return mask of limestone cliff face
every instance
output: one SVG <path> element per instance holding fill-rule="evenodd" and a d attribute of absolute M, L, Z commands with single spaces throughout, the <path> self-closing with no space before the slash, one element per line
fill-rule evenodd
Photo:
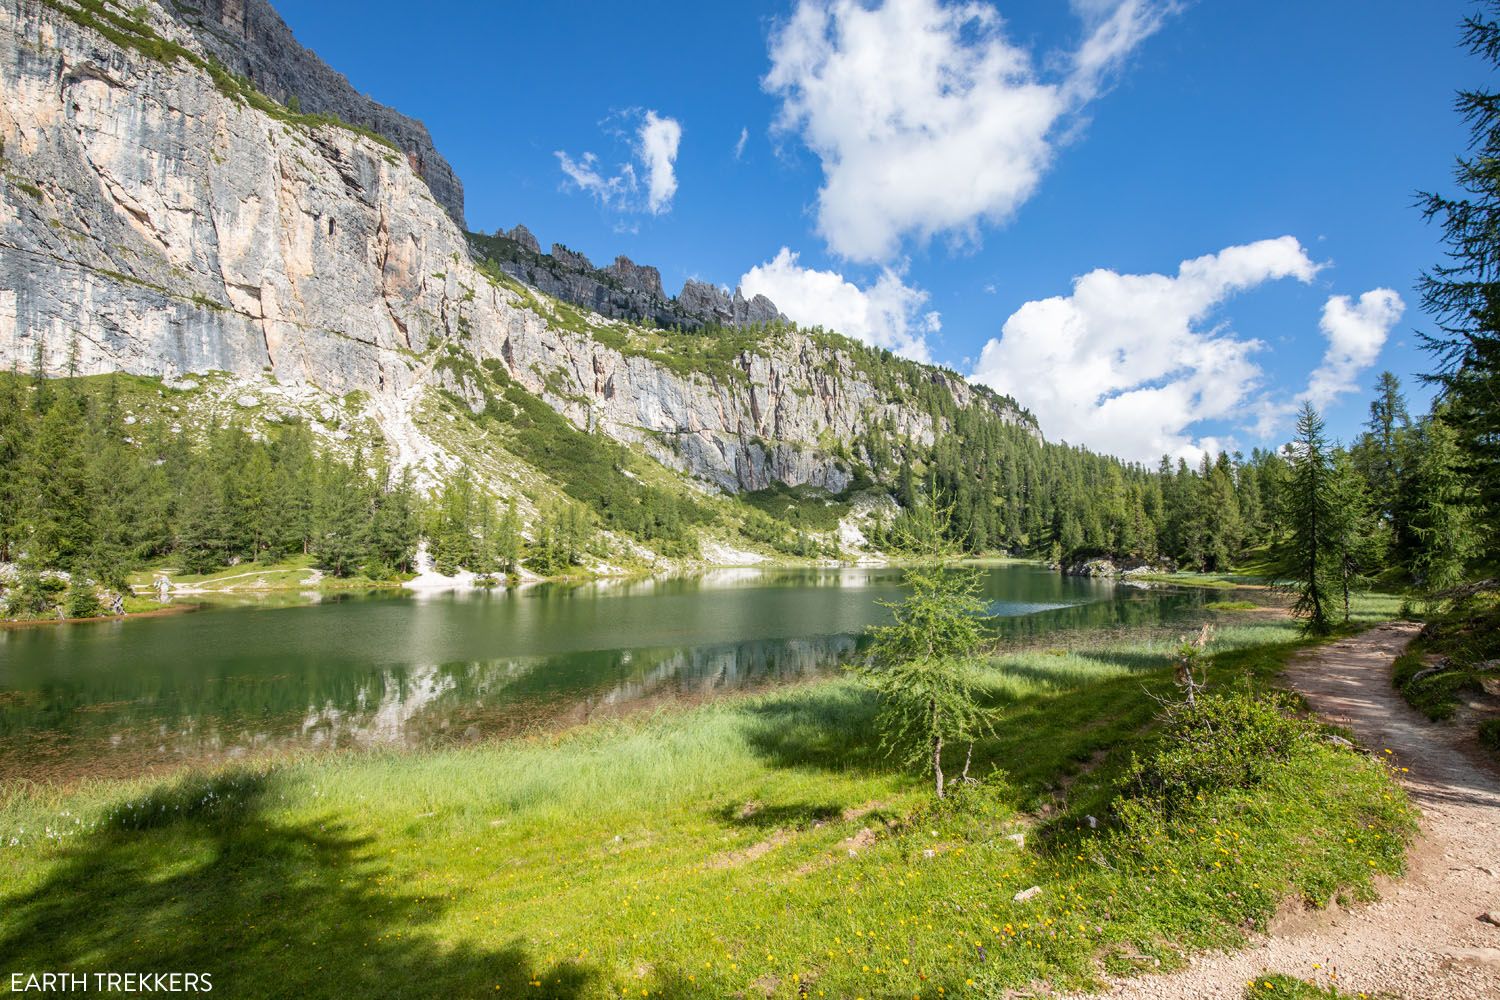
<path fill-rule="evenodd" d="M 850 441 L 871 419 L 889 419 L 898 432 L 931 440 L 931 417 L 877 391 L 853 354 L 793 332 L 736 356 L 731 373 L 686 373 L 643 352 L 608 346 L 621 324 L 595 315 L 585 330 L 570 328 L 548 302 L 520 285 L 490 278 L 475 265 L 466 236 L 405 154 L 338 125 L 310 125 L 258 110 L 197 62 L 155 57 L 66 16 L 67 0 L 0 0 L 0 117 L 4 178 L 0 185 L 0 364 L 28 368 L 39 355 L 48 371 L 121 372 L 165 376 L 212 370 L 369 396 L 370 413 L 391 431 L 398 461 L 421 463 L 431 454 L 400 433 L 424 392 L 438 385 L 478 399 L 476 389 L 439 363 L 453 352 L 502 362 L 513 378 L 576 422 L 645 447 L 666 463 L 729 490 L 761 488 L 775 481 L 843 488 L 850 469 L 827 451 L 830 441 Z M 161 38 L 206 56 L 198 32 L 155 3 L 144 20 Z M 1008 404 L 932 368 L 960 405 L 984 405 L 1021 420 Z M 621 269 L 621 276 L 639 284 L 650 277 Z"/>
<path fill-rule="evenodd" d="M 287 25 L 266 0 L 174 0 L 166 5 L 177 21 L 192 32 L 201 48 L 233 72 L 245 77 L 259 90 L 284 105 L 295 98 L 303 112 L 333 115 L 381 134 L 398 146 L 439 202 L 461 227 L 464 223 L 463 187 L 449 164 L 437 153 L 426 126 L 357 92 L 346 78 L 298 43 Z"/>

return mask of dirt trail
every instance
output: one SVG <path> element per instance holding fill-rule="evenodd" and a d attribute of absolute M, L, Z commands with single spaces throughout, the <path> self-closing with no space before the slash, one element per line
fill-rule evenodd
<path fill-rule="evenodd" d="M 1416 634 L 1416 625 L 1389 624 L 1302 655 L 1288 667 L 1287 679 L 1325 719 L 1352 729 L 1362 743 L 1379 754 L 1388 748 L 1396 764 L 1410 769 L 1402 777 L 1413 802 L 1422 810 L 1421 834 L 1412 851 L 1409 875 L 1383 887 L 1381 901 L 1347 911 L 1330 910 L 1278 922 L 1269 937 L 1258 937 L 1243 951 L 1202 955 L 1181 972 L 1123 980 L 1105 995 L 1124 1000 L 1190 1000 L 1244 997 L 1248 981 L 1264 972 L 1279 972 L 1338 987 L 1352 995 L 1394 995 L 1407 1000 L 1492 1000 L 1500 996 L 1500 928 L 1479 919 L 1482 913 L 1500 911 L 1500 772 L 1460 729 L 1430 722 L 1408 707 L 1390 684 L 1390 663 Z"/>

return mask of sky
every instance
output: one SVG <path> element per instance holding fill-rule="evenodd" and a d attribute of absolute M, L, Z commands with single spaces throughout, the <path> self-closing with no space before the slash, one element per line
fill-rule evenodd
<path fill-rule="evenodd" d="M 465 185 L 468 228 L 487 232 L 524 222 L 545 245 L 559 241 L 603 265 L 620 254 L 658 267 L 669 293 L 691 278 L 769 295 L 788 316 L 945 366 L 1011 395 L 1036 414 L 1045 435 L 1138 461 L 1281 444 L 1301 403 L 1311 401 L 1343 441 L 1358 435 L 1378 372 L 1397 372 L 1417 412 L 1430 394 L 1415 376 L 1432 368 L 1416 333 L 1430 326 L 1413 285 L 1443 255 L 1438 234 L 1413 206 L 1419 190 L 1451 190 L 1452 165 L 1468 138 L 1451 105 L 1456 89 L 1490 84 L 1485 66 L 1459 47 L 1458 23 L 1474 6 L 1459 0 L 1262 0 L 1253 4 L 1191 0 L 780 0 L 718 4 L 668 2 L 549 4 L 459 0 L 422 6 L 386 0 L 272 0 L 300 39 L 369 95 L 423 121 Z"/>

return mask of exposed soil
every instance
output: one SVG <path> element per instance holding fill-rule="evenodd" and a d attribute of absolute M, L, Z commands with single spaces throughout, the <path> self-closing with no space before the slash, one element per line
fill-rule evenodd
<path fill-rule="evenodd" d="M 1500 911 L 1500 767 L 1474 740 L 1471 728 L 1430 722 L 1406 705 L 1391 683 L 1391 664 L 1416 634 L 1418 626 L 1397 622 L 1309 651 L 1290 664 L 1285 677 L 1327 721 L 1350 728 L 1364 747 L 1408 770 L 1400 776 L 1413 802 L 1422 810 L 1421 833 L 1411 852 L 1408 876 L 1383 886 L 1381 901 L 1349 909 L 1284 912 L 1273 923 L 1269 935 L 1255 937 L 1243 951 L 1203 955 L 1177 973 L 1138 977 L 1119 982 L 1105 995 L 1124 1000 L 1189 1000 L 1244 997 L 1248 982 L 1264 973 L 1282 973 L 1337 987 L 1351 995 L 1395 996 L 1410 1000 L 1487 1000 L 1500 997 L 1500 927 L 1481 919 L 1488 912 Z"/>

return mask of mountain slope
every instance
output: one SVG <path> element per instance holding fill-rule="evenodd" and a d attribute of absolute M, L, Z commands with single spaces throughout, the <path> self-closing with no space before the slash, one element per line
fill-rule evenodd
<path fill-rule="evenodd" d="M 315 420 L 328 401 L 354 402 L 388 442 L 393 461 L 432 487 L 468 466 L 501 494 L 519 467 L 556 484 L 546 453 L 487 460 L 483 432 L 452 430 L 454 400 L 476 416 L 506 390 L 542 400 L 575 428 L 604 435 L 659 463 L 673 490 L 699 492 L 693 480 L 730 493 L 786 485 L 845 491 L 871 462 L 860 447 L 873 430 L 893 441 L 929 446 L 944 429 L 945 411 L 977 409 L 1036 433 L 1030 417 L 1012 403 L 940 369 L 903 362 L 840 338 L 774 323 L 728 329 L 710 307 L 698 334 L 677 333 L 608 318 L 545 295 L 473 253 L 469 238 L 405 154 L 368 129 L 287 109 L 220 64 L 195 15 L 159 2 L 130 9 L 104 0 L 5 0 L 0 35 L 4 183 L 0 187 L 0 364 L 56 374 L 121 372 L 179 380 L 189 373 L 222 372 L 249 399 L 280 396 L 297 416 Z"/>

